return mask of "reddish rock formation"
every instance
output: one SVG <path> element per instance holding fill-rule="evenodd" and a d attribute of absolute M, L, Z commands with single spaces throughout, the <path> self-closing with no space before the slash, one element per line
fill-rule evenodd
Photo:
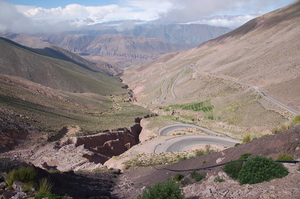
<path fill-rule="evenodd" d="M 136 124 L 131 127 L 130 126 L 130 130 L 126 128 L 121 128 L 114 130 L 105 131 L 105 133 L 102 133 L 90 136 L 78 137 L 72 139 L 71 142 L 75 144 L 77 146 L 84 145 L 84 149 L 85 148 L 89 150 L 94 151 L 106 156 L 110 157 L 120 155 L 133 146 L 139 143 L 139 135 L 142 129 L 140 122 L 142 118 L 136 118 Z M 148 115 L 143 118 L 149 117 L 156 116 L 156 114 L 152 115 Z"/>
<path fill-rule="evenodd" d="M 91 136 L 78 137 L 73 139 L 73 143 L 77 146 L 84 145 L 84 148 L 88 149 L 92 151 L 97 151 L 97 152 L 110 157 L 115 155 L 119 155 L 125 151 L 129 149 L 127 148 L 132 146 L 138 143 L 138 136 L 140 132 L 135 130 L 140 128 L 136 127 L 140 125 L 136 125 L 132 128 L 136 132 L 132 133 L 126 128 L 124 128 L 123 131 L 113 131 L 108 133 L 102 134 L 98 134 Z"/>

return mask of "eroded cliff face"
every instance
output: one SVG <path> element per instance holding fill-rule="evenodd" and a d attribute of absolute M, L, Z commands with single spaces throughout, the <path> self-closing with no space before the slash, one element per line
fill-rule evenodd
<path fill-rule="evenodd" d="M 76 146 L 84 145 L 84 148 L 89 149 L 87 150 L 95 151 L 108 157 L 119 155 L 138 143 L 139 141 L 139 135 L 141 131 L 142 128 L 141 128 L 140 124 L 135 124 L 130 130 L 126 128 L 119 129 L 115 130 L 116 131 L 112 130 L 111 131 L 104 134 L 102 133 L 90 136 L 76 137 L 70 138 L 68 141 Z"/>
<path fill-rule="evenodd" d="M 134 123 L 137 123 L 129 128 L 120 128 L 112 130 L 106 130 L 101 133 L 85 136 L 76 136 L 80 131 L 80 127 L 66 127 L 56 134 L 48 138 L 49 144 L 37 144 L 15 150 L 13 148 L 7 148 L 7 150 L 13 149 L 11 151 L 1 154 L 1 156 L 9 158 L 13 157 L 19 159 L 24 160 L 38 167 L 49 170 L 50 169 L 56 169 L 63 172 L 67 171 L 88 170 L 94 170 L 103 167 L 103 164 L 113 156 L 117 156 L 123 153 L 133 146 L 140 142 L 139 137 L 142 130 L 140 123 L 142 118 L 136 118 Z M 16 140 L 7 140 L 7 143 L 15 141 Z M 155 116 L 153 115 L 148 115 L 143 118 Z M 1 141 L 0 143 L 0 148 L 3 147 Z M 20 137 L 20 134 L 13 137 Z"/>
<path fill-rule="evenodd" d="M 136 124 L 129 128 L 120 128 L 113 130 L 107 130 L 103 133 L 99 133 L 94 135 L 75 137 L 70 136 L 66 128 L 62 129 L 58 136 L 61 141 L 52 142 L 52 144 L 46 146 L 42 149 L 39 149 L 31 158 L 31 162 L 36 166 L 46 169 L 54 168 L 61 171 L 80 170 L 91 170 L 103 167 L 103 164 L 113 156 L 117 156 L 123 153 L 133 146 L 140 142 L 139 137 L 142 130 L 140 123 L 143 118 L 136 118 L 135 120 Z M 144 117 L 151 117 L 155 115 L 148 115 Z M 55 137 L 50 138 L 54 139 Z"/>

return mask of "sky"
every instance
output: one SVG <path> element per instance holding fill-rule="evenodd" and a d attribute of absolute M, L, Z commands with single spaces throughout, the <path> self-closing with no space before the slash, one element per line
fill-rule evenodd
<path fill-rule="evenodd" d="M 235 28 L 256 17 L 294 2 L 294 0 L 150 0 L 58 0 L 0 0 L 0 31 L 9 31 L 17 33 L 58 32 L 78 29 L 83 26 L 112 21 L 125 20 L 134 20 L 151 21 L 155 20 L 186 23 L 208 24 L 209 25 Z M 123 26 L 127 24 L 132 28 L 134 24 L 124 22 Z"/>

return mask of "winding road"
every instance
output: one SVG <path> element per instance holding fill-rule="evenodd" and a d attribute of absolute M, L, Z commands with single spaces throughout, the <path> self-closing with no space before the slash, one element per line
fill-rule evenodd
<path fill-rule="evenodd" d="M 196 134 L 180 136 L 176 136 L 166 139 L 163 143 L 159 143 L 154 149 L 153 152 L 156 153 L 165 152 L 180 151 L 184 150 L 193 146 L 202 145 L 219 145 L 228 147 L 232 147 L 236 144 L 241 142 L 240 141 L 228 138 L 222 137 L 217 133 L 212 131 L 205 128 L 194 125 L 188 124 L 173 124 L 164 127 L 158 130 L 158 135 L 162 136 L 169 135 L 174 131 L 189 128 L 194 128 L 199 129 L 210 135 L 204 135 Z"/>
<path fill-rule="evenodd" d="M 296 110 L 295 109 L 288 106 L 278 101 L 264 93 L 260 88 L 251 84 L 240 82 L 236 80 L 230 78 L 222 77 L 214 75 L 203 73 L 197 70 L 195 67 L 191 66 L 189 67 L 199 74 L 213 77 L 218 78 L 219 78 L 230 81 L 243 85 L 247 86 L 253 89 L 257 92 L 263 97 L 273 103 L 283 108 L 291 113 L 295 115 L 300 115 L 300 111 Z"/>
<path fill-rule="evenodd" d="M 154 153 L 169 152 L 182 151 L 191 147 L 199 145 L 219 145 L 227 147 L 232 147 L 236 145 L 234 144 L 240 143 L 239 141 L 228 138 L 220 137 L 205 135 L 187 135 L 183 136 L 176 136 L 166 140 L 164 142 L 157 145 L 156 146 L 153 151 Z"/>
<path fill-rule="evenodd" d="M 164 102 L 172 101 L 177 99 L 177 95 L 176 95 L 174 90 L 175 88 L 175 86 L 177 82 L 185 71 L 187 70 L 189 66 L 186 66 L 182 71 L 177 77 L 173 83 L 171 87 L 171 91 L 172 99 L 166 100 L 166 94 L 167 96 L 166 91 L 166 85 L 168 80 L 165 76 L 165 80 L 161 89 L 161 93 L 162 93 L 160 97 L 157 100 L 157 101 Z"/>
<path fill-rule="evenodd" d="M 240 141 L 222 137 L 221 138 L 219 134 L 205 128 L 189 124 L 172 124 L 174 125 L 169 125 L 162 128 L 158 130 L 158 135 L 163 136 L 171 134 L 173 131 L 182 129 L 191 128 L 197 128 L 210 135 L 194 135 L 176 136 L 166 140 L 162 143 L 156 145 L 153 152 L 156 153 L 164 152 L 179 151 L 184 150 L 193 146 L 204 144 L 209 144 L 220 145 L 224 146 L 231 147 L 240 142 Z M 177 97 L 174 90 L 177 82 L 179 79 L 188 68 L 190 68 L 199 74 L 223 79 L 247 86 L 253 89 L 257 92 L 263 97 L 273 103 L 296 115 L 300 115 L 300 112 L 278 101 L 264 93 L 259 87 L 246 83 L 240 82 L 236 80 L 230 78 L 224 77 L 203 73 L 199 71 L 194 67 L 190 65 L 185 67 L 182 71 L 177 77 L 173 83 L 171 87 L 171 91 L 172 99 L 167 100 L 166 98 L 167 94 L 166 87 L 168 79 L 166 77 L 163 85 L 161 89 L 161 96 L 156 101 L 165 102 L 172 101 L 177 99 Z"/>
<path fill-rule="evenodd" d="M 195 128 L 201 130 L 210 135 L 217 136 L 219 136 L 219 134 L 209 130 L 205 128 L 194 125 L 188 124 L 171 124 L 173 125 L 169 125 L 164 127 L 160 129 L 159 128 L 158 135 L 162 135 L 162 136 L 171 134 L 172 131 L 177 130 L 189 128 Z"/>
<path fill-rule="evenodd" d="M 190 68 L 196 72 L 196 73 L 207 76 L 218 78 L 230 81 L 243 85 L 247 86 L 253 89 L 257 92 L 263 97 L 273 103 L 283 108 L 291 113 L 295 115 L 300 115 L 300 111 L 297 110 L 282 103 L 278 101 L 266 94 L 258 87 L 248 83 L 240 82 L 236 80 L 226 77 L 222 77 L 220 76 L 203 73 L 199 71 L 194 67 L 190 65 L 189 66 L 185 66 L 181 73 L 179 74 L 173 83 L 171 87 L 171 91 L 172 99 L 166 100 L 166 92 L 167 88 L 166 87 L 168 79 L 165 76 L 165 80 L 163 85 L 161 89 L 161 95 L 157 100 L 157 101 L 162 102 L 167 102 L 172 101 L 177 99 L 177 96 L 174 90 L 177 82 L 183 74 L 188 68 Z"/>

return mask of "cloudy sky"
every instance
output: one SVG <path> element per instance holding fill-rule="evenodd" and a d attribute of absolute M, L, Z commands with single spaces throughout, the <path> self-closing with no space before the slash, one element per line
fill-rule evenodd
<path fill-rule="evenodd" d="M 0 30 L 5 30 L 20 33 L 24 32 L 29 33 L 42 32 L 71 30 L 75 28 L 79 28 L 84 25 L 91 25 L 110 21 L 121 20 L 137 20 L 150 21 L 159 19 L 163 21 L 178 21 L 188 23 L 201 23 L 232 28 L 236 28 L 251 19 L 260 15 L 285 6 L 295 1 L 293 0 L 150 0 L 57 0 L 0 0 Z"/>

